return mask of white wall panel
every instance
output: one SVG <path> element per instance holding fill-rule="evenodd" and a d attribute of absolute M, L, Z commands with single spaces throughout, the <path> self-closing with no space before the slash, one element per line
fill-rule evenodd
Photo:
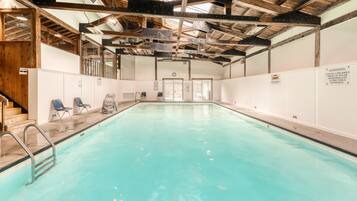
<path fill-rule="evenodd" d="M 290 120 L 330 131 L 339 134 L 355 138 L 357 139 L 357 128 L 356 124 L 357 104 L 357 94 L 355 93 L 357 90 L 357 63 L 351 63 L 349 64 L 342 64 L 329 66 L 334 68 L 350 66 L 351 76 L 350 84 L 346 85 L 330 86 L 326 85 L 325 70 L 326 67 L 302 69 L 278 73 L 281 78 L 279 83 L 272 83 L 271 78 L 269 74 L 239 78 L 221 81 L 222 88 L 221 91 L 221 99 L 222 101 L 253 109 Z"/>
<path fill-rule="evenodd" d="M 244 63 L 238 62 L 237 62 L 231 65 L 231 73 L 232 78 L 243 77 L 244 75 Z"/>
<path fill-rule="evenodd" d="M 123 99 L 122 93 L 135 93 L 136 90 L 135 81 L 130 81 L 118 80 L 94 77 L 87 76 L 40 69 L 31 69 L 29 72 L 29 96 L 31 99 L 29 106 L 29 118 L 36 120 L 40 124 L 48 122 L 51 118 L 51 101 L 55 99 L 61 99 L 66 107 L 73 107 L 73 99 L 76 97 L 81 97 L 84 103 L 89 103 L 93 109 L 102 107 L 102 102 L 106 94 L 111 93 L 115 94 L 117 101 L 129 101 Z"/>
<path fill-rule="evenodd" d="M 340 64 L 329 66 L 327 67 L 336 68 L 350 66 L 351 78 L 349 85 L 338 85 L 334 86 L 326 85 L 325 72 L 326 67 L 318 69 L 318 76 L 317 89 L 318 93 L 317 102 L 318 109 L 317 110 L 317 123 L 320 127 L 352 137 L 357 138 L 357 126 L 356 122 L 357 106 L 357 63 L 353 63 L 349 64 Z"/>
<path fill-rule="evenodd" d="M 80 72 L 80 59 L 79 55 L 76 55 L 57 48 L 41 43 L 41 68 L 44 69 L 58 71 L 79 74 Z"/>
<path fill-rule="evenodd" d="M 62 100 L 65 106 L 74 108 L 74 103 L 73 101 L 75 97 L 81 97 L 82 93 L 82 79 L 80 75 L 68 74 L 63 74 L 63 98 Z M 72 113 L 74 111 L 71 111 L 71 115 Z"/>
<path fill-rule="evenodd" d="M 146 57 L 136 56 L 135 59 L 135 80 L 144 80 L 146 81 L 155 80 L 155 58 L 153 57 Z"/>
<path fill-rule="evenodd" d="M 357 27 L 357 18 L 355 18 L 345 22 L 322 31 L 321 32 L 321 65 L 328 65 L 332 64 L 349 62 L 357 60 L 357 47 L 356 43 Z"/>
<path fill-rule="evenodd" d="M 163 78 L 183 78 L 184 80 L 188 80 L 189 76 L 188 75 L 188 62 L 182 62 L 178 61 L 174 62 L 170 61 L 161 61 L 163 62 L 158 62 L 158 73 L 157 71 L 158 76 L 158 80 L 162 80 Z M 172 77 L 172 73 L 176 73 L 176 77 Z"/>
<path fill-rule="evenodd" d="M 268 72 L 268 55 L 267 51 L 252 57 L 248 58 L 246 62 L 247 62 L 247 75 L 254 75 L 263 74 Z"/>
<path fill-rule="evenodd" d="M 271 54 L 271 58 L 272 72 L 278 72 L 292 70 L 296 69 L 312 67 L 314 66 L 315 50 L 315 35 L 314 34 L 307 36 L 298 40 L 294 41 L 279 47 L 272 49 Z"/>

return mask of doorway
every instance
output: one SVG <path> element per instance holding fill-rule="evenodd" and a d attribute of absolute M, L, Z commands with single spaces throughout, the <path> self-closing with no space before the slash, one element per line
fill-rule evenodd
<path fill-rule="evenodd" d="M 183 99 L 183 79 L 181 78 L 163 78 L 163 85 L 164 99 L 168 101 L 182 101 Z"/>
<path fill-rule="evenodd" d="M 211 101 L 212 99 L 213 92 L 212 85 L 213 80 L 208 78 L 200 79 L 194 78 L 193 77 L 192 82 L 193 101 Z"/>

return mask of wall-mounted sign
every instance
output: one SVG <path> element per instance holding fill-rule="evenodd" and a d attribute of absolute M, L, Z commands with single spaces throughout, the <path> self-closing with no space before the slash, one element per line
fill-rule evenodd
<path fill-rule="evenodd" d="M 281 81 L 280 76 L 279 74 L 272 74 L 271 77 L 271 82 L 273 83 L 277 83 Z"/>
<path fill-rule="evenodd" d="M 330 86 L 343 85 L 350 85 L 351 83 L 350 66 L 345 66 L 347 67 L 342 67 L 326 68 L 325 77 L 325 79 L 326 85 Z"/>
<path fill-rule="evenodd" d="M 28 68 L 22 67 L 20 67 L 19 70 L 19 75 L 27 75 L 28 73 Z"/>

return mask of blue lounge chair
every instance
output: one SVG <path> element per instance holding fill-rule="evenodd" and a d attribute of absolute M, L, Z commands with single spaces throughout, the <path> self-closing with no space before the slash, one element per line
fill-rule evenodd
<path fill-rule="evenodd" d="M 69 107 L 65 107 L 60 99 L 56 99 L 52 101 L 52 105 L 53 105 L 55 112 L 56 110 L 57 117 L 58 115 L 61 120 L 65 114 L 65 112 L 66 114 L 67 112 L 70 117 L 70 112 L 68 112 L 72 110 L 73 109 Z M 60 116 L 60 112 L 63 112 L 62 116 L 61 114 Z"/>
<path fill-rule="evenodd" d="M 74 97 L 74 103 L 76 108 L 77 106 L 80 110 L 79 113 L 80 113 L 84 110 L 82 109 L 86 109 L 87 113 L 88 112 L 88 108 L 90 108 L 92 107 L 88 104 L 84 104 L 81 99 L 80 97 L 76 97 L 75 99 Z"/>

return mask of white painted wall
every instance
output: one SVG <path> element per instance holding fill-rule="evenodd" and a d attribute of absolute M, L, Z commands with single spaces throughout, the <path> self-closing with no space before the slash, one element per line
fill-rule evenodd
<path fill-rule="evenodd" d="M 135 80 L 136 71 L 135 70 L 135 57 L 133 56 L 125 55 L 121 55 L 120 60 L 121 58 L 121 75 L 120 79 L 125 80 Z"/>
<path fill-rule="evenodd" d="M 278 72 L 291 70 L 296 69 L 309 67 L 314 66 L 315 52 L 315 36 L 316 35 L 312 34 L 301 39 L 294 41 L 282 46 L 275 48 L 271 50 L 271 60 L 272 58 L 271 64 L 272 72 Z"/>
<path fill-rule="evenodd" d="M 73 107 L 73 99 L 76 97 L 81 97 L 84 102 L 90 104 L 94 110 L 94 108 L 98 108 L 102 106 L 102 102 L 106 94 L 111 93 L 116 94 L 117 101 L 128 101 L 123 97 L 123 93 L 135 93 L 135 81 L 130 81 L 118 80 L 94 77 L 68 73 L 61 72 L 41 69 L 29 69 L 29 118 L 36 120 L 40 124 L 48 122 L 51 118 L 51 101 L 54 99 L 61 99 L 66 107 Z"/>
<path fill-rule="evenodd" d="M 58 48 L 57 48 L 41 43 L 41 65 L 42 69 L 52 70 L 78 74 L 80 73 L 80 56 L 65 51 Z"/>
<path fill-rule="evenodd" d="M 187 80 L 189 79 L 188 68 L 189 65 L 188 62 L 176 61 L 175 62 L 171 61 L 159 61 L 158 64 L 157 68 L 158 70 L 157 72 L 158 80 L 162 80 L 164 78 L 184 78 L 182 79 Z M 176 75 L 175 77 L 171 74 L 176 73 Z"/>
<path fill-rule="evenodd" d="M 357 18 L 355 18 L 340 24 L 334 26 L 325 30 L 321 31 L 321 64 L 324 65 L 336 64 L 336 63 L 356 61 L 357 59 L 357 47 L 356 43 L 357 27 Z"/>
<path fill-rule="evenodd" d="M 232 78 L 243 77 L 244 75 L 244 63 L 240 62 L 238 62 L 231 65 L 231 74 Z"/>
<path fill-rule="evenodd" d="M 356 124 L 357 104 L 357 63 L 351 63 L 349 64 L 341 64 L 321 67 L 319 68 L 308 68 L 297 70 L 283 72 L 279 73 L 281 77 L 280 83 L 272 83 L 270 75 L 268 74 L 225 80 L 221 82 L 222 87 L 221 98 L 222 101 L 253 109 L 289 120 L 294 121 L 326 130 L 357 139 L 357 128 Z M 330 86 L 326 86 L 325 73 L 327 67 L 331 67 L 335 68 L 349 65 L 351 69 L 351 85 Z M 297 119 L 293 118 L 295 115 Z"/>
<path fill-rule="evenodd" d="M 257 55 L 253 57 L 251 57 L 246 60 L 247 72 L 247 76 L 251 75 L 255 75 L 267 73 L 268 71 L 268 54 L 267 52 L 263 52 L 263 53 Z"/>

